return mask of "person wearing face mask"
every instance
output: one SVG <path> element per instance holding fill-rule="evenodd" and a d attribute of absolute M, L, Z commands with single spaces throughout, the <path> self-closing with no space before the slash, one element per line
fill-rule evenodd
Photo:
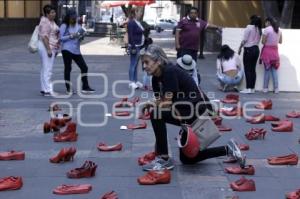
<path fill-rule="evenodd" d="M 214 28 L 218 28 L 218 27 L 212 24 L 210 24 L 203 20 L 198 18 L 199 12 L 198 14 L 198 10 L 196 7 L 192 7 L 188 12 L 188 13 L 187 17 L 185 17 L 178 23 L 175 34 L 175 45 L 177 52 L 177 59 L 187 54 L 191 56 L 197 64 L 197 55 L 199 47 L 200 37 L 201 32 L 209 27 Z M 200 85 L 200 76 L 198 73 L 198 79 Z"/>
<path fill-rule="evenodd" d="M 56 16 L 56 12 L 54 7 L 50 5 L 45 5 L 43 8 L 44 16 L 42 16 L 40 21 L 38 35 L 39 35 L 38 50 L 40 56 L 42 61 L 42 65 L 40 77 L 41 87 L 41 91 L 40 91 L 43 96 L 50 96 L 53 92 L 51 81 L 52 71 L 54 63 L 54 60 L 58 52 L 59 46 L 60 48 L 58 35 L 59 33 L 59 28 L 54 20 Z"/>
<path fill-rule="evenodd" d="M 85 31 L 77 22 L 77 15 L 75 10 L 69 10 L 64 18 L 63 23 L 60 27 L 60 40 L 62 44 L 62 54 L 65 68 L 64 69 L 64 76 L 67 94 L 73 94 L 74 91 L 72 90 L 70 77 L 72 68 L 72 59 L 77 64 L 81 71 L 81 76 L 82 88 L 81 92 L 87 94 L 96 92 L 89 86 L 88 79 L 88 68 L 86 63 L 81 53 L 80 48 L 80 43 L 83 39 Z"/>

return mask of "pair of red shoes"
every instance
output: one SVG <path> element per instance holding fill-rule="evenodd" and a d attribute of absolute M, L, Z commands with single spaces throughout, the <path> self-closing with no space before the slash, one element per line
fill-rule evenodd
<path fill-rule="evenodd" d="M 144 120 L 142 123 L 138 124 L 131 124 L 127 125 L 127 129 L 133 130 L 138 129 L 143 129 L 147 128 L 147 124 Z"/>
<path fill-rule="evenodd" d="M 270 115 L 266 115 L 262 113 L 263 114 L 258 114 L 253 116 L 249 119 L 246 120 L 246 122 L 248 122 L 252 124 L 256 124 L 265 123 L 265 121 L 280 121 L 280 119 L 274 116 Z"/>
<path fill-rule="evenodd" d="M 268 110 L 272 109 L 272 100 L 271 99 L 269 100 L 262 100 L 259 104 L 255 105 L 255 108 L 260 109 Z"/>
<path fill-rule="evenodd" d="M 7 152 L 0 152 L 0 160 L 24 160 L 25 158 L 25 152 L 19 151 L 12 151 L 14 150 Z"/>
<path fill-rule="evenodd" d="M 225 168 L 225 172 L 229 173 L 230 174 L 239 174 L 250 175 L 254 175 L 255 173 L 255 168 L 251 165 L 247 165 L 249 166 L 244 166 L 246 167 L 242 168 L 238 166 L 239 167 L 227 167 Z"/>
<path fill-rule="evenodd" d="M 293 130 L 293 122 L 289 120 L 281 120 L 283 121 L 273 122 L 271 123 L 272 127 L 272 131 L 279 132 L 292 132 Z"/>
<path fill-rule="evenodd" d="M 296 111 L 293 111 L 288 113 L 287 112 L 286 117 L 291 118 L 300 118 L 300 112 Z"/>
<path fill-rule="evenodd" d="M 264 139 L 267 131 L 265 129 L 261 128 L 251 128 L 250 131 L 245 134 L 245 137 L 249 140 L 251 140 Z"/>
<path fill-rule="evenodd" d="M 162 184 L 166 184 L 170 183 L 171 179 L 171 173 L 168 169 L 165 169 L 161 170 L 156 170 L 148 171 L 145 175 L 138 178 L 137 180 L 140 185 L 149 185 Z"/>
<path fill-rule="evenodd" d="M 11 190 L 15 190 L 20 189 L 23 185 L 22 177 L 14 176 L 10 176 L 8 177 L 0 178 L 0 191 Z"/>
<path fill-rule="evenodd" d="M 297 165 L 298 163 L 298 158 L 297 154 L 291 154 L 284 156 L 272 157 L 267 159 L 269 164 L 272 165 Z"/>
<path fill-rule="evenodd" d="M 78 135 L 76 131 L 76 123 L 70 122 L 67 127 L 65 131 L 61 133 L 55 134 L 54 133 L 53 138 L 54 142 L 73 142 L 77 141 Z"/>
<path fill-rule="evenodd" d="M 64 162 L 73 161 L 75 153 L 76 153 L 76 148 L 72 147 L 68 148 L 62 148 L 57 155 L 49 159 L 50 162 L 53 163 L 57 163 Z"/>
<path fill-rule="evenodd" d="M 292 192 L 287 193 L 286 195 L 286 199 L 300 199 L 300 189 L 297 190 Z"/>
<path fill-rule="evenodd" d="M 229 110 L 221 109 L 221 113 L 226 116 L 238 116 L 242 117 L 243 115 L 243 108 L 239 106 L 234 106 L 232 110 Z"/>
<path fill-rule="evenodd" d="M 103 152 L 114 151 L 121 151 L 123 146 L 122 145 L 121 143 L 116 143 L 118 144 L 112 145 L 110 146 L 104 143 L 100 142 L 97 147 L 99 151 L 105 151 Z"/>
<path fill-rule="evenodd" d="M 44 123 L 44 128 L 43 126 L 44 133 L 49 133 L 50 131 L 54 132 L 59 131 L 59 129 L 65 126 L 66 126 L 67 123 L 73 119 L 67 114 L 63 114 L 62 118 L 51 118 L 49 123 L 47 122 Z"/>
<path fill-rule="evenodd" d="M 118 199 L 118 196 L 116 192 L 115 191 L 111 191 L 106 193 L 100 198 L 103 199 Z"/>
<path fill-rule="evenodd" d="M 243 175 L 240 179 L 234 182 L 230 183 L 230 187 L 233 189 L 231 190 L 243 192 L 248 191 L 256 191 L 256 188 L 254 180 L 250 179 L 246 179 Z"/>
<path fill-rule="evenodd" d="M 233 94 L 229 94 L 224 97 L 226 98 L 219 100 L 223 103 L 232 104 L 237 104 L 239 101 L 239 95 Z"/>
<path fill-rule="evenodd" d="M 97 166 L 94 162 L 90 161 L 85 161 L 85 162 L 81 167 L 73 169 L 68 172 L 67 173 L 67 177 L 70 178 L 89 178 L 95 176 L 95 171 L 96 173 Z"/>
<path fill-rule="evenodd" d="M 124 98 L 119 102 L 118 102 L 113 106 L 117 108 L 128 107 L 134 107 L 136 104 L 137 103 L 140 101 L 140 97 L 135 97 L 131 100 L 128 100 L 128 98 Z"/>
<path fill-rule="evenodd" d="M 88 184 L 82 184 L 78 185 L 63 185 L 56 187 L 53 191 L 54 194 L 62 195 L 75 194 L 82 194 L 87 193 L 92 190 L 92 185 Z"/>

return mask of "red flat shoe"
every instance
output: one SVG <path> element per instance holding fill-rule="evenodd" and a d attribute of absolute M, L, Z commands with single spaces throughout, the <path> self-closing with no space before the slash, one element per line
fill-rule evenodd
<path fill-rule="evenodd" d="M 68 172 L 67 173 L 67 177 L 70 178 L 89 178 L 95 176 L 95 171 L 96 173 L 97 166 L 94 162 L 90 161 L 85 161 L 85 162 L 81 167 L 73 169 Z"/>
<path fill-rule="evenodd" d="M 231 187 L 233 191 L 238 191 L 242 192 L 249 191 L 256 191 L 255 182 L 251 179 L 247 179 L 243 177 L 241 179 L 231 183 L 230 186 Z"/>
<path fill-rule="evenodd" d="M 171 180 L 171 174 L 169 170 L 167 169 L 163 169 L 165 170 L 153 170 L 148 172 L 143 176 L 139 177 L 137 180 L 140 185 L 147 185 L 164 184 L 169 184 Z"/>
<path fill-rule="evenodd" d="M 218 130 L 222 132 L 232 131 L 232 128 L 224 126 L 225 125 L 217 125 Z"/>
<path fill-rule="evenodd" d="M 230 174 L 239 174 L 250 175 L 254 175 L 255 171 L 254 167 L 251 165 L 247 166 L 243 167 L 245 168 L 237 167 L 229 167 L 225 168 L 225 172 L 229 173 Z"/>
<path fill-rule="evenodd" d="M 132 129 L 130 130 L 139 129 L 143 129 L 147 128 L 147 123 L 146 122 L 142 122 L 142 123 L 135 125 L 137 124 L 131 124 L 127 125 L 127 129 Z"/>
<path fill-rule="evenodd" d="M 292 192 L 287 193 L 286 195 L 286 199 L 300 199 L 300 189 L 297 190 Z"/>
<path fill-rule="evenodd" d="M 99 143 L 97 147 L 99 151 L 106 151 L 104 152 L 113 151 L 121 151 L 122 149 L 122 144 L 120 143 L 114 145 L 108 146 L 107 144 L 103 143 Z"/>
<path fill-rule="evenodd" d="M 15 190 L 20 189 L 23 185 L 22 177 L 14 176 L 10 176 L 8 177 L 0 178 L 0 191 L 11 190 Z"/>
<path fill-rule="evenodd" d="M 111 191 L 106 193 L 100 198 L 103 199 L 118 199 L 118 196 L 116 192 L 115 191 Z"/>
<path fill-rule="evenodd" d="M 218 126 L 222 124 L 222 117 L 218 116 L 214 117 L 213 116 L 212 120 L 215 124 L 216 125 Z"/>
<path fill-rule="evenodd" d="M 298 163 L 298 156 L 296 154 L 292 154 L 287 156 L 274 157 L 268 158 L 268 163 L 271 165 L 297 165 Z"/>
<path fill-rule="evenodd" d="M 252 124 L 256 124 L 265 123 L 265 115 L 263 114 L 258 114 L 260 115 L 256 115 L 251 118 L 246 120 L 248 122 Z"/>
<path fill-rule="evenodd" d="M 227 94 L 225 98 L 220 100 L 221 102 L 229 104 L 237 104 L 239 101 L 239 95 L 233 94 Z"/>
<path fill-rule="evenodd" d="M 130 112 L 126 111 L 117 111 L 119 112 L 115 112 L 114 115 L 115 116 L 130 116 Z"/>
<path fill-rule="evenodd" d="M 272 127 L 272 131 L 279 132 L 292 132 L 293 130 L 293 122 L 288 120 L 281 120 L 283 121 L 273 122 L 271 123 Z"/>
<path fill-rule="evenodd" d="M 238 146 L 240 150 L 245 151 L 249 150 L 250 148 L 250 146 L 246 144 L 239 144 Z"/>
<path fill-rule="evenodd" d="M 237 107 L 237 106 L 235 107 L 231 110 L 230 111 L 228 110 L 221 109 L 221 113 L 226 116 L 241 116 L 242 118 L 243 114 L 243 110 L 242 107 Z"/>
<path fill-rule="evenodd" d="M 154 160 L 156 156 L 156 153 L 154 152 L 150 152 L 146 154 L 141 157 L 138 158 L 138 164 L 142 166 L 143 165 L 147 164 Z"/>
<path fill-rule="evenodd" d="M 82 194 L 87 193 L 92 190 L 92 185 L 88 184 L 83 184 L 79 185 L 63 185 L 56 187 L 53 191 L 54 194 L 62 195 L 75 194 Z"/>
<path fill-rule="evenodd" d="M 300 118 L 300 112 L 296 111 L 292 111 L 288 113 L 287 112 L 286 117 L 291 118 Z"/>
<path fill-rule="evenodd" d="M 25 158 L 25 152 L 20 151 L 16 152 L 18 151 L 12 151 L 14 150 L 7 152 L 0 152 L 0 160 L 24 160 Z"/>
<path fill-rule="evenodd" d="M 142 114 L 137 118 L 139 119 L 146 120 L 150 120 L 151 118 L 150 119 L 151 115 L 148 111 L 147 113 L 143 114 Z"/>
<path fill-rule="evenodd" d="M 280 121 L 280 118 L 270 115 L 265 115 L 265 121 Z"/>
<path fill-rule="evenodd" d="M 271 99 L 269 100 L 262 100 L 259 104 L 255 105 L 255 108 L 260 109 L 262 109 L 267 110 L 272 109 L 272 100 Z"/>

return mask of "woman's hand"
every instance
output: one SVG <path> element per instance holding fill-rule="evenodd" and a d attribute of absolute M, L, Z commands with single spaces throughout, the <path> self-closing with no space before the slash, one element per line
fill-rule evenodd
<path fill-rule="evenodd" d="M 48 49 L 47 52 L 48 57 L 51 58 L 52 57 L 52 53 L 51 49 Z"/>

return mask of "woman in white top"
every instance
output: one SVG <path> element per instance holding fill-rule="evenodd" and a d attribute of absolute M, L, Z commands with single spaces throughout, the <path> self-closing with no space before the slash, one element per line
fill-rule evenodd
<path fill-rule="evenodd" d="M 228 45 L 224 45 L 221 47 L 221 51 L 217 58 L 217 77 L 220 83 L 221 90 L 225 91 L 233 89 L 237 92 L 237 90 L 236 86 L 239 85 L 242 79 L 243 75 L 243 71 L 240 66 L 241 65 L 239 57 Z"/>
<path fill-rule="evenodd" d="M 262 33 L 261 26 L 262 28 L 262 23 L 261 18 L 255 15 L 254 15 L 250 17 L 250 23 L 246 28 L 244 32 L 243 40 L 241 43 L 238 54 L 240 54 L 243 47 L 244 47 L 243 60 L 244 67 L 246 80 L 246 89 L 245 89 L 239 92 L 243 93 L 253 93 L 255 92 L 256 72 L 256 66 L 259 55 L 259 49 L 258 45 L 260 41 Z"/>

